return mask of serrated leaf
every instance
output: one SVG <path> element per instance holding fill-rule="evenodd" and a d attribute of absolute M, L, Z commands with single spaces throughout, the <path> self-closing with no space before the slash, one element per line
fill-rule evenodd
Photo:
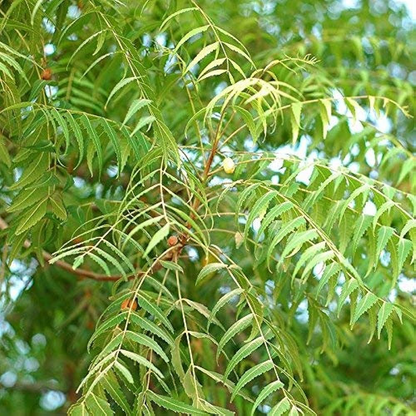
<path fill-rule="evenodd" d="M 47 210 L 47 199 L 43 199 L 27 211 L 22 213 L 20 222 L 18 224 L 16 231 L 16 235 L 18 235 L 29 229 L 39 222 L 45 215 Z"/>
<path fill-rule="evenodd" d="M 13 190 L 25 187 L 26 186 L 37 180 L 41 177 L 43 173 L 45 173 L 48 167 L 49 161 L 49 157 L 46 152 L 42 152 L 40 156 L 34 158 L 34 160 L 25 168 L 21 177 L 19 180 L 9 187 L 10 190 Z"/>
<path fill-rule="evenodd" d="M 395 230 L 391 227 L 385 226 L 381 226 L 378 232 L 377 239 L 376 259 L 378 259 L 381 254 L 382 251 L 386 246 L 389 240 L 392 236 Z"/>
<path fill-rule="evenodd" d="M 141 365 L 142 365 L 148 368 L 158 375 L 160 378 L 164 378 L 164 376 L 162 372 L 153 364 L 150 361 L 136 353 L 132 352 L 122 349 L 120 349 L 120 353 Z"/>
<path fill-rule="evenodd" d="M 377 335 L 379 340 L 380 338 L 381 332 L 387 320 L 391 314 L 394 309 L 394 305 L 393 304 L 388 302 L 384 302 L 379 311 L 377 317 Z"/>
<path fill-rule="evenodd" d="M 141 109 L 145 106 L 148 106 L 152 101 L 148 99 L 146 99 L 140 98 L 142 99 L 138 99 L 134 100 L 130 106 L 125 118 L 122 124 L 123 126 Z"/>
<path fill-rule="evenodd" d="M 116 378 L 112 372 L 108 372 L 105 377 L 101 380 L 101 382 L 104 388 L 115 402 L 123 410 L 126 415 L 131 415 L 130 407 L 126 398 Z"/>
<path fill-rule="evenodd" d="M 170 228 L 170 224 L 168 223 L 167 223 L 160 229 L 154 234 L 147 247 L 143 255 L 145 257 L 149 254 L 152 249 L 168 236 Z"/>
<path fill-rule="evenodd" d="M 55 193 L 49 199 L 50 204 L 52 209 L 52 211 L 55 215 L 55 216 L 64 221 L 67 217 L 67 212 L 65 208 L 61 197 Z"/>
<path fill-rule="evenodd" d="M 286 412 L 290 409 L 290 402 L 288 398 L 286 397 L 280 401 L 277 405 L 272 408 L 269 414 L 269 416 L 280 416 Z"/>
<path fill-rule="evenodd" d="M 201 269 L 200 273 L 199 273 L 195 283 L 196 286 L 207 277 L 219 270 L 221 270 L 228 267 L 226 264 L 222 263 L 209 263 Z"/>
<path fill-rule="evenodd" d="M 4 140 L 0 140 L 0 162 L 4 163 L 6 166 L 10 168 L 12 164 L 12 162 L 7 148 L 3 142 L 3 141 Z M 0 138 L 1 139 L 1 135 Z"/>
<path fill-rule="evenodd" d="M 231 401 L 233 401 L 235 397 L 238 393 L 244 386 L 255 378 L 269 371 L 274 367 L 274 363 L 271 361 L 265 361 L 267 362 L 260 363 L 256 365 L 244 373 L 239 380 L 235 388 L 231 397 Z"/>
<path fill-rule="evenodd" d="M 278 195 L 277 191 L 272 190 L 268 192 L 259 198 L 250 210 L 245 227 L 244 234 L 244 239 L 246 240 L 248 236 L 249 230 L 253 222 L 261 213 L 266 211 L 271 201 Z"/>
<path fill-rule="evenodd" d="M 218 345 L 217 354 L 217 360 L 225 345 L 237 334 L 241 332 L 247 328 L 249 326 L 250 326 L 253 320 L 253 314 L 250 313 L 234 323 L 226 332 L 221 339 Z"/>
<path fill-rule="evenodd" d="M 251 411 L 251 415 L 254 415 L 254 413 L 259 405 L 272 393 L 282 388 L 285 385 L 280 381 L 278 380 L 271 383 L 264 388 L 258 396 L 253 406 Z"/>
<path fill-rule="evenodd" d="M 112 90 L 108 97 L 105 107 L 107 107 L 108 104 L 111 100 L 114 95 L 120 90 L 130 83 L 136 80 L 138 81 L 141 78 L 135 77 L 127 77 L 129 78 L 125 78 L 119 81 Z"/>
<path fill-rule="evenodd" d="M 71 416 L 89 416 L 90 414 L 86 406 L 85 402 L 80 402 L 82 403 L 77 403 L 71 406 L 68 411 L 68 415 Z"/>
<path fill-rule="evenodd" d="M 132 375 L 130 371 L 122 364 L 118 361 L 115 361 L 114 364 L 117 370 L 120 371 L 120 372 L 130 384 L 134 384 L 134 380 Z"/>
<path fill-rule="evenodd" d="M 223 307 L 235 297 L 239 296 L 240 295 L 244 292 L 244 289 L 238 288 L 227 293 L 220 298 L 213 308 L 211 314 L 209 321 L 209 322 L 213 320 L 220 309 Z"/>
<path fill-rule="evenodd" d="M 193 67 L 198 63 L 204 58 L 213 52 L 219 49 L 219 42 L 213 42 L 215 43 L 206 46 L 201 50 L 189 64 L 185 70 L 184 73 L 185 74 Z"/>
<path fill-rule="evenodd" d="M 378 299 L 377 296 L 370 292 L 365 295 L 365 296 L 361 298 L 357 305 L 352 319 L 351 326 L 367 311 L 376 303 Z"/>
<path fill-rule="evenodd" d="M 161 309 L 156 305 L 154 305 L 142 295 L 138 294 L 137 298 L 136 298 L 139 305 L 155 318 L 156 318 L 167 327 L 172 334 L 174 330 L 174 329 L 172 325 L 168 319 L 166 317 Z"/>
<path fill-rule="evenodd" d="M 260 337 L 253 340 L 246 344 L 235 353 L 229 363 L 224 374 L 224 377 L 227 378 L 231 372 L 239 362 L 248 356 L 262 345 L 263 345 L 264 341 L 263 337 Z"/>
<path fill-rule="evenodd" d="M 114 413 L 111 408 L 109 403 L 105 400 L 103 398 L 99 397 L 92 393 L 91 393 L 86 397 L 85 401 L 88 408 L 94 416 L 95 415 L 102 415 L 109 416 L 114 414 Z"/>
<path fill-rule="evenodd" d="M 206 413 L 196 408 L 178 400 L 174 399 L 170 397 L 159 395 L 153 392 L 148 390 L 146 394 L 152 402 L 161 407 L 165 409 L 170 410 L 176 413 L 183 413 L 191 415 L 206 415 Z"/>
<path fill-rule="evenodd" d="M 322 276 L 319 281 L 319 283 L 316 292 L 316 297 L 317 299 L 319 295 L 323 288 L 327 283 L 332 276 L 333 276 L 341 270 L 341 266 L 336 263 L 332 263 L 326 266 Z"/>
<path fill-rule="evenodd" d="M 355 226 L 354 234 L 352 240 L 352 253 L 354 254 L 357 248 L 359 242 L 362 237 L 370 225 L 372 221 L 372 217 L 367 215 L 361 215 L 358 219 Z"/>
<path fill-rule="evenodd" d="M 257 238 L 261 238 L 260 237 L 269 225 L 281 215 L 286 212 L 293 207 L 293 203 L 289 201 L 286 201 L 274 207 L 269 211 L 263 220 L 262 219 L 261 225 L 257 234 Z"/>
<path fill-rule="evenodd" d="M 300 120 L 302 108 L 302 103 L 293 103 L 291 106 L 291 115 L 292 135 L 292 144 L 294 145 L 296 142 L 298 138 L 299 131 L 300 125 Z"/>
<path fill-rule="evenodd" d="M 350 296 L 359 286 L 358 282 L 354 279 L 351 279 L 346 282 L 343 285 L 342 289 L 341 294 L 338 301 L 337 313 L 338 317 L 343 306 L 348 296 Z"/>
<path fill-rule="evenodd" d="M 119 173 L 120 175 L 120 172 L 123 168 L 123 161 L 122 152 L 119 140 L 115 132 L 106 119 L 102 124 L 104 131 L 111 142 L 113 146 L 116 156 Z"/>
<path fill-rule="evenodd" d="M 126 339 L 128 339 L 141 345 L 143 345 L 151 349 L 161 357 L 165 362 L 169 362 L 169 358 L 168 357 L 156 341 L 146 335 L 132 332 L 133 331 L 126 331 L 125 334 Z"/>
<path fill-rule="evenodd" d="M 40 200 L 45 198 L 48 193 L 48 187 L 40 187 L 42 188 L 25 189 L 20 192 L 13 200 L 12 205 L 7 208 L 7 212 L 13 212 L 17 211 L 22 210 L 31 206 Z"/>
<path fill-rule="evenodd" d="M 397 247 L 397 267 L 395 271 L 394 269 L 394 276 L 396 280 L 402 270 L 404 264 L 406 260 L 412 249 L 413 245 L 411 241 L 403 238 L 399 238 L 399 241 Z"/>
<path fill-rule="evenodd" d="M 306 221 L 303 217 L 298 217 L 286 223 L 284 223 L 276 235 L 271 242 L 268 249 L 267 254 L 267 263 L 269 266 L 271 256 L 273 251 L 278 243 L 285 237 L 292 232 L 303 225 L 304 225 Z"/>
<path fill-rule="evenodd" d="M 132 322 L 138 325 L 143 329 L 157 336 L 163 340 L 172 347 L 174 345 L 174 341 L 170 334 L 161 328 L 151 321 L 142 317 L 136 313 L 132 313 L 130 317 Z"/>
<path fill-rule="evenodd" d="M 178 43 L 175 48 L 173 52 L 173 54 L 176 54 L 180 47 L 187 41 L 192 38 L 192 37 L 204 32 L 210 27 L 209 25 L 205 25 L 205 26 L 198 27 L 193 29 L 184 35 Z"/>
<path fill-rule="evenodd" d="M 101 176 L 101 172 L 103 165 L 103 154 L 100 139 L 95 128 L 94 129 L 91 123 L 87 116 L 83 115 L 81 117 L 81 122 L 83 123 L 87 133 L 93 144 L 94 144 L 94 148 L 97 155 L 97 159 L 99 171 L 99 176 Z"/>

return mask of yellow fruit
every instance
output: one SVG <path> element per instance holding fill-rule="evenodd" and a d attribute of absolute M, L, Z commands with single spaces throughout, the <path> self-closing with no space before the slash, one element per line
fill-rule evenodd
<path fill-rule="evenodd" d="M 233 173 L 235 169 L 235 165 L 234 161 L 230 158 L 226 158 L 225 160 L 224 158 L 223 165 L 222 163 L 224 171 L 228 174 L 232 174 Z"/>

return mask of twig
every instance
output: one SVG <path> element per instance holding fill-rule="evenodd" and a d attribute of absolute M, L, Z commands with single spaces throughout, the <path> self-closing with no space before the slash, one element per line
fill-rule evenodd
<path fill-rule="evenodd" d="M 110 275 L 102 274 L 87 270 L 81 268 L 75 269 L 68 263 L 59 259 L 58 261 L 54 262 L 53 265 L 57 266 L 66 271 L 75 275 L 80 279 L 90 279 L 98 281 L 116 281 L 124 277 L 120 275 Z M 51 254 L 43 250 L 42 252 L 42 256 L 47 263 L 54 257 Z M 127 279 L 130 280 L 141 276 L 145 272 L 139 271 L 128 276 Z M 162 268 L 162 264 L 158 262 L 152 267 L 151 273 L 155 273 Z M 4 230 L 8 228 L 8 225 L 6 221 L 0 217 L 0 230 Z M 25 240 L 22 247 L 28 248 L 31 246 L 31 242 L 29 240 Z M 170 260 L 172 257 L 172 253 L 168 252 L 163 260 Z"/>

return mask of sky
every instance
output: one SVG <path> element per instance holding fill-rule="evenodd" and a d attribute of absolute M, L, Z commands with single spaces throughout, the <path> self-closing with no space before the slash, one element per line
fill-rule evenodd
<path fill-rule="evenodd" d="M 416 1 L 414 0 L 396 0 L 397 3 L 401 3 L 405 4 L 408 8 L 410 12 L 411 18 L 414 20 L 416 20 Z"/>

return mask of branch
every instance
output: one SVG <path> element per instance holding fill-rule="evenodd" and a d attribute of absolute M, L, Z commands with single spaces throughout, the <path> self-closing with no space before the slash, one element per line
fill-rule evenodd
<path fill-rule="evenodd" d="M 57 266 L 66 271 L 75 275 L 80 279 L 92 279 L 98 281 L 116 281 L 124 277 L 120 275 L 109 275 L 97 273 L 91 271 L 80 268 L 75 270 L 69 263 L 61 260 L 57 261 L 52 264 Z M 53 257 L 51 254 L 43 250 L 42 252 L 42 256 L 45 261 L 49 263 L 49 262 Z M 162 268 L 162 264 L 160 262 L 156 262 L 152 268 L 151 273 L 156 272 Z M 8 228 L 8 225 L 6 221 L 0 217 L 0 230 L 4 230 Z M 138 271 L 137 272 L 128 276 L 127 279 L 131 280 L 144 274 L 144 272 Z M 31 242 L 29 240 L 25 240 L 22 247 L 28 248 L 31 246 Z M 172 257 L 172 252 L 168 252 L 162 260 L 170 260 Z"/>

